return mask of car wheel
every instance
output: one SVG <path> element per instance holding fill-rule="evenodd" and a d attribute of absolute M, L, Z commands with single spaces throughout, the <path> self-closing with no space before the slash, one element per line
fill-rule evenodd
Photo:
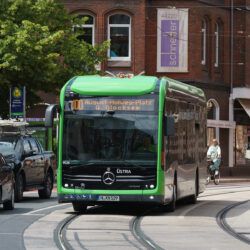
<path fill-rule="evenodd" d="M 16 179 L 15 188 L 15 201 L 18 202 L 22 200 L 23 199 L 24 185 L 24 179 L 22 174 L 18 174 Z"/>
<path fill-rule="evenodd" d="M 87 208 L 87 205 L 81 202 L 72 202 L 73 208 L 75 212 L 82 213 L 86 212 Z"/>
<path fill-rule="evenodd" d="M 13 188 L 10 200 L 7 201 L 3 203 L 3 209 L 6 210 L 12 210 L 14 209 L 14 205 L 15 195 L 14 189 Z"/>
<path fill-rule="evenodd" d="M 44 188 L 39 190 L 38 189 L 39 198 L 43 199 L 47 199 L 51 197 L 51 195 L 53 187 L 53 178 L 51 173 L 49 172 L 48 172 L 45 178 Z"/>

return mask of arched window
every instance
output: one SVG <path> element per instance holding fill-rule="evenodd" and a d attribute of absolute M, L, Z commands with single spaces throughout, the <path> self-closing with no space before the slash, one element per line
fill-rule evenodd
<path fill-rule="evenodd" d="M 203 19 L 202 21 L 201 38 L 201 64 L 204 65 L 206 64 L 206 60 L 207 52 L 206 54 L 207 48 L 207 29 L 208 27 L 206 19 Z"/>
<path fill-rule="evenodd" d="M 221 46 L 220 42 L 221 38 L 220 40 L 221 32 L 221 26 L 218 21 L 217 23 L 216 21 L 215 30 L 215 61 L 214 65 L 215 67 L 219 67 L 220 62 Z"/>
<path fill-rule="evenodd" d="M 207 106 L 207 118 L 213 120 L 219 120 L 219 106 L 218 102 L 214 99 L 210 99 L 209 101 L 208 99 Z"/>
<path fill-rule="evenodd" d="M 209 99 L 207 103 L 207 119 L 210 120 L 220 120 L 220 108 L 218 102 L 214 99 Z M 208 146 L 211 145 L 212 139 L 216 138 L 219 139 L 219 127 L 209 127 L 208 125 L 207 132 L 207 144 Z"/>
<path fill-rule="evenodd" d="M 108 56 L 109 56 L 111 60 L 130 60 L 131 58 L 131 20 L 130 16 L 123 14 L 115 14 L 108 17 L 108 38 L 111 42 L 110 48 L 108 52 Z"/>
<path fill-rule="evenodd" d="M 79 18 L 83 18 L 86 20 L 84 24 L 80 26 L 79 25 L 75 25 L 74 27 L 74 31 L 76 31 L 80 33 L 78 37 L 78 39 L 82 40 L 92 45 L 96 44 L 95 43 L 95 19 L 92 15 L 86 14 L 82 14 L 78 15 Z"/>

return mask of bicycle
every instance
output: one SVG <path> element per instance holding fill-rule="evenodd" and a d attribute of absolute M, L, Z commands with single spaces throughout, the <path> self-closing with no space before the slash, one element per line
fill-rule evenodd
<path fill-rule="evenodd" d="M 212 160 L 208 159 L 207 162 L 208 162 L 208 166 L 207 168 L 209 176 L 208 176 L 206 181 L 207 183 L 205 184 L 209 184 L 211 180 L 213 180 L 215 185 L 218 185 L 220 181 L 220 171 L 218 170 L 211 170 L 210 167 L 213 163 Z"/>

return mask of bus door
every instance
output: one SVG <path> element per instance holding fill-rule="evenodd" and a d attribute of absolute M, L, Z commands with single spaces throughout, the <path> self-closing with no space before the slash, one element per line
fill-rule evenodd
<path fill-rule="evenodd" d="M 178 146 L 179 150 L 179 157 L 178 180 L 179 186 L 178 188 L 182 197 L 193 193 L 193 186 L 194 172 L 196 168 L 195 159 L 195 148 L 196 150 L 195 143 L 195 115 L 194 117 L 195 105 L 185 102 L 181 102 L 179 112 L 179 127 L 180 133 Z"/>
<path fill-rule="evenodd" d="M 163 130 L 162 136 L 163 134 L 164 159 L 164 163 L 165 185 L 165 199 L 169 198 L 171 196 L 172 192 L 172 185 L 174 182 L 174 174 L 176 170 L 177 172 L 178 166 L 178 100 L 170 98 L 166 98 L 165 103 L 165 118 L 168 116 L 173 116 L 175 120 L 174 126 L 175 134 L 170 136 L 166 135 L 168 129 L 166 124 L 166 120 L 164 118 L 163 128 L 164 132 Z"/>

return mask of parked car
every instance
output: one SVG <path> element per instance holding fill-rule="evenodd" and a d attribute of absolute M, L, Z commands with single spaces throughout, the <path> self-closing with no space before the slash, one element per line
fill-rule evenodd
<path fill-rule="evenodd" d="M 0 204 L 3 204 L 3 209 L 6 210 L 10 210 L 14 209 L 14 196 L 15 195 L 14 188 L 14 173 L 11 165 L 10 163 L 9 165 L 1 153 L 0 156 Z"/>
<path fill-rule="evenodd" d="M 23 192 L 26 191 L 37 189 L 40 198 L 50 198 L 51 195 L 56 172 L 56 158 L 54 153 L 50 151 L 44 151 L 44 150 L 40 142 L 35 138 L 30 135 L 0 135 L 0 150 L 8 163 L 13 164 L 13 169 L 15 177 L 15 200 L 20 202 L 23 198 Z"/>

